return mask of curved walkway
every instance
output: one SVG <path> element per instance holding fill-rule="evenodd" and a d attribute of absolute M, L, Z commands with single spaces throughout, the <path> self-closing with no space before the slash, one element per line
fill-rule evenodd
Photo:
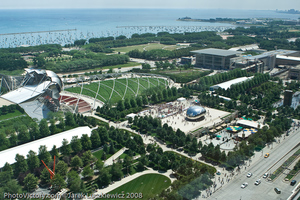
<path fill-rule="evenodd" d="M 158 174 L 163 175 L 170 179 L 172 183 L 175 180 L 177 179 L 171 176 L 172 172 L 172 170 L 168 170 L 167 172 L 160 172 L 152 169 L 148 169 L 146 170 L 142 172 L 138 172 L 130 176 L 128 176 L 124 178 L 119 181 L 114 182 L 107 187 L 102 189 L 98 189 L 92 196 L 94 195 L 95 196 L 103 194 L 106 194 L 115 189 L 137 178 L 143 175 L 148 174 Z M 90 198 L 83 198 L 86 199 L 92 199 Z"/>

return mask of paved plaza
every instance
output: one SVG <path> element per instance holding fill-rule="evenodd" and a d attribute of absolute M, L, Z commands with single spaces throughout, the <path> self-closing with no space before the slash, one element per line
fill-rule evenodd
<path fill-rule="evenodd" d="M 149 109 L 138 114 L 141 116 L 149 115 L 147 116 L 157 117 L 161 118 L 162 124 L 166 123 L 170 126 L 176 131 L 179 127 L 183 132 L 188 133 L 203 127 L 209 127 L 214 125 L 222 121 L 222 118 L 230 114 L 231 113 L 219 110 L 210 108 L 203 106 L 206 110 L 205 118 L 200 121 L 190 121 L 186 120 L 186 110 L 190 107 L 196 105 L 194 99 L 188 100 L 181 102 L 175 101 L 164 104 L 153 106 Z"/>

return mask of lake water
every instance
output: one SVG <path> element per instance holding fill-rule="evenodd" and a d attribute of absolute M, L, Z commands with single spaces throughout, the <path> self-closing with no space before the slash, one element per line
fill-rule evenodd
<path fill-rule="evenodd" d="M 230 24 L 218 23 L 190 22 L 176 21 L 176 19 L 187 16 L 192 18 L 205 19 L 221 17 L 234 18 L 277 18 L 296 19 L 300 16 L 271 11 L 251 10 L 247 11 L 243 10 L 226 10 L 176 9 L 84 9 L 36 9 L 34 10 L 0 10 L 0 34 L 7 34 L 9 35 L 0 35 L 0 47 L 13 47 L 23 45 L 35 45 L 49 43 L 58 43 L 63 45 L 67 43 L 71 43 L 75 40 L 80 39 L 88 39 L 94 37 L 102 37 L 124 35 L 129 37 L 134 33 L 144 33 L 148 32 L 153 33 L 164 31 L 175 33 L 202 31 L 210 30 L 215 31 L 221 31 L 234 26 Z M 48 32 L 55 30 L 66 30 L 73 29 L 68 31 Z M 38 33 L 24 33 L 25 32 L 40 32 Z M 10 34 L 11 33 L 23 33 L 25 34 Z M 42 33 L 39 31 L 47 31 Z"/>

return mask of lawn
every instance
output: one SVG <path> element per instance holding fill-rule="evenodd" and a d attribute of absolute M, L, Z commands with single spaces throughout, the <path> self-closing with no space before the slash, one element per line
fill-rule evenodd
<path fill-rule="evenodd" d="M 148 78 L 142 77 L 144 78 L 127 78 L 129 79 L 122 78 L 116 79 L 114 85 L 114 80 L 110 80 L 102 81 L 100 83 L 100 88 L 98 94 L 97 99 L 101 100 L 99 101 L 107 102 L 109 98 L 110 98 L 111 103 L 115 103 L 117 102 L 124 97 L 125 98 L 132 98 L 137 93 L 138 95 L 142 94 L 144 90 L 151 87 L 155 87 L 159 85 L 165 85 L 165 87 L 168 83 L 167 80 L 159 78 Z M 96 96 L 99 86 L 99 82 L 95 82 L 93 83 L 84 85 L 83 88 L 82 94 L 89 96 L 93 98 Z M 81 87 L 75 87 L 71 88 L 67 88 L 66 90 L 70 92 L 76 93 L 80 93 L 81 89 Z M 112 94 L 112 89 L 110 89 L 114 87 L 114 91 Z M 126 85 L 128 85 L 128 86 L 126 90 Z"/>
<path fill-rule="evenodd" d="M 160 194 L 163 190 L 169 187 L 171 183 L 170 179 L 165 176 L 157 174 L 147 174 L 139 177 L 129 182 L 110 192 L 108 193 L 111 194 L 117 194 L 115 193 L 121 194 L 123 191 L 125 195 L 124 198 L 135 199 L 135 198 L 140 199 L 150 199 L 148 198 L 153 197 L 157 194 Z M 130 195 L 132 195 L 132 198 L 130 198 Z"/>
<path fill-rule="evenodd" d="M 123 47 L 115 48 L 113 49 L 117 52 L 123 52 L 127 53 L 132 50 L 137 49 L 140 51 L 146 50 L 148 51 L 154 49 L 160 49 L 173 50 L 177 48 L 175 45 L 167 45 L 155 43 L 150 43 L 148 44 L 138 45 Z"/>
<path fill-rule="evenodd" d="M 5 114 L 6 115 L 0 115 L 0 120 L 10 119 L 11 118 L 23 115 L 19 110 L 15 110 L 14 112 Z"/>

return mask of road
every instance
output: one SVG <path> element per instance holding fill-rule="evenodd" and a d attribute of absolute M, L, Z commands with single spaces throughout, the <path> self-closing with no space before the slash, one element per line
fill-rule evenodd
<path fill-rule="evenodd" d="M 300 129 L 292 133 L 287 137 L 285 139 L 281 138 L 280 144 L 274 144 L 272 149 L 272 145 L 263 149 L 263 153 L 256 153 L 256 154 L 249 166 L 249 161 L 247 164 L 248 166 L 242 166 L 241 172 L 233 177 L 231 181 L 219 189 L 208 198 L 211 199 L 220 199 L 225 200 L 229 199 L 232 200 L 237 199 L 247 200 L 270 199 L 274 200 L 277 199 L 287 199 L 290 195 L 294 187 L 290 186 L 289 183 L 284 181 L 284 176 L 282 175 L 272 182 L 262 178 L 262 175 L 267 172 L 270 173 L 274 172 L 284 161 L 296 151 L 299 147 L 290 151 L 294 147 L 300 142 Z M 246 181 L 249 185 L 244 190 L 239 186 Z M 281 194 L 276 194 L 274 190 L 275 187 L 278 187 L 282 191 Z M 262 181 L 260 185 L 257 186 L 253 184 L 257 179 L 261 179 Z M 254 173 L 251 178 L 247 178 L 246 176 L 248 172 Z M 269 158 L 264 158 L 263 154 L 270 153 Z M 295 178 L 299 180 L 300 174 Z"/>

